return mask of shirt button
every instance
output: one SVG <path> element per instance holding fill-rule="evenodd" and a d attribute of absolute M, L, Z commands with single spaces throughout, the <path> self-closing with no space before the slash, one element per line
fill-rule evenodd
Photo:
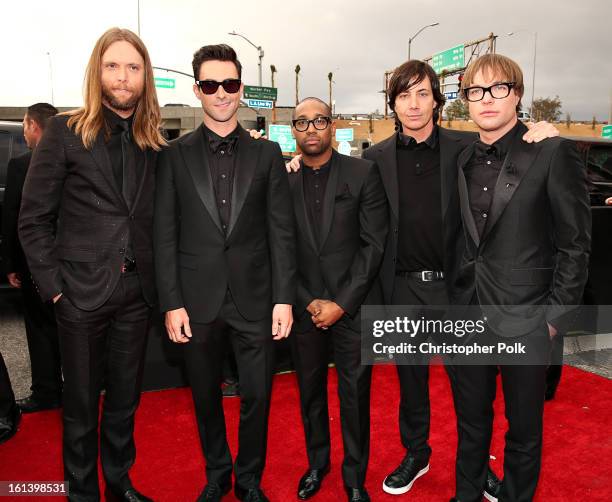
<path fill-rule="evenodd" d="M 417 163 L 416 166 L 418 168 L 421 166 L 420 163 Z"/>
<path fill-rule="evenodd" d="M 319 188 L 319 185 L 317 184 L 314 185 L 315 188 Z"/>
<path fill-rule="evenodd" d="M 483 218 L 487 218 L 487 216 L 488 216 L 486 212 L 483 212 L 482 215 Z"/>
<path fill-rule="evenodd" d="M 485 164 L 490 165 L 491 163 L 491 161 L 489 160 L 485 162 L 487 163 Z"/>
<path fill-rule="evenodd" d="M 483 188 L 484 191 L 488 191 L 488 189 L 486 186 L 484 187 Z"/>
<path fill-rule="evenodd" d="M 222 204 L 226 204 L 226 200 L 224 199 L 220 202 L 222 202 Z"/>
<path fill-rule="evenodd" d="M 222 179 L 225 179 L 226 177 L 225 173 L 224 175 L 223 173 L 221 176 Z"/>
<path fill-rule="evenodd" d="M 320 200 L 315 200 L 316 204 L 320 204 Z"/>
<path fill-rule="evenodd" d="M 223 150 L 220 151 L 221 155 L 224 155 L 225 151 Z"/>

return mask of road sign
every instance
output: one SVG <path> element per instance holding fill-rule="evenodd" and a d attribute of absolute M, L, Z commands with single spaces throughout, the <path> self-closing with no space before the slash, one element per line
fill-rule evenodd
<path fill-rule="evenodd" d="M 354 129 L 352 128 L 345 128 L 341 129 L 336 129 L 335 138 L 337 142 L 350 142 L 354 140 Z"/>
<path fill-rule="evenodd" d="M 444 95 L 448 100 L 453 100 L 458 98 L 458 92 L 456 91 L 454 92 L 445 92 Z"/>
<path fill-rule="evenodd" d="M 452 48 L 436 54 L 432 58 L 432 66 L 436 73 L 440 74 L 444 71 L 449 71 L 462 68 L 464 67 L 464 44 Z"/>
<path fill-rule="evenodd" d="M 254 108 L 259 108 L 272 109 L 273 101 L 268 100 L 256 99 L 247 99 L 247 103 L 249 107 Z"/>
<path fill-rule="evenodd" d="M 602 137 L 605 138 L 612 138 L 612 125 L 607 125 L 602 127 Z"/>
<path fill-rule="evenodd" d="M 287 125 L 271 124 L 269 126 L 269 140 L 279 143 L 282 152 L 294 152 L 296 149 L 296 141 L 293 137 L 291 131 L 291 126 Z"/>
<path fill-rule="evenodd" d="M 161 88 L 165 88 L 174 89 L 175 87 L 175 79 L 166 78 L 154 77 L 155 87 Z"/>
<path fill-rule="evenodd" d="M 351 150 L 351 146 L 349 142 L 347 141 L 341 141 L 338 146 L 338 152 L 344 155 L 349 155 L 350 157 Z"/>
<path fill-rule="evenodd" d="M 252 86 L 245 85 L 243 93 L 245 99 L 267 100 L 272 101 L 277 101 L 277 88 L 270 87 Z"/>

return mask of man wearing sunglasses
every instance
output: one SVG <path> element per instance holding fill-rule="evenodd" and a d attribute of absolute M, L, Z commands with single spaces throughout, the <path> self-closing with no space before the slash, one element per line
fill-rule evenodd
<path fill-rule="evenodd" d="M 463 78 L 461 91 L 468 104 L 471 118 L 478 127 L 479 138 L 458 157 L 458 191 L 465 242 L 454 283 L 451 287 L 453 302 L 476 307 L 487 323 L 486 343 L 519 342 L 526 347 L 524 357 L 515 361 L 476 365 L 456 364 L 452 384 L 458 423 L 458 444 L 456 466 L 456 501 L 465 502 L 480 501 L 486 476 L 493 421 L 493 406 L 498 368 L 501 374 L 508 427 L 504 456 L 504 477 L 498 499 L 511 502 L 532 500 L 537 486 L 541 460 L 543 407 L 545 395 L 546 367 L 550 353 L 550 340 L 566 327 L 573 306 L 581 302 L 589 260 L 591 218 L 585 175 L 573 143 L 567 140 L 553 139 L 537 144 L 528 144 L 521 140 L 527 129 L 517 118 L 524 89 L 521 68 L 509 58 L 495 54 L 479 57 L 468 67 Z M 542 308 L 521 309 L 520 317 L 515 315 L 516 307 L 537 305 Z"/>
<path fill-rule="evenodd" d="M 154 238 L 157 283 L 161 308 L 166 317 L 166 326 L 170 340 L 183 345 L 187 373 L 191 385 L 202 449 L 206 460 L 207 483 L 198 500 L 218 501 L 231 489 L 233 469 L 236 477 L 235 494 L 240 501 L 257 502 L 268 500 L 260 487 L 266 455 L 267 427 L 273 367 L 273 341 L 288 337 L 292 324 L 292 305 L 295 300 L 295 230 L 290 190 L 280 150 L 276 143 L 253 139 L 238 125 L 237 114 L 242 89 L 240 64 L 234 50 L 226 45 L 208 45 L 198 50 L 193 57 L 194 91 L 203 108 L 203 124 L 174 142 L 160 156 L 157 174 Z M 234 467 L 226 437 L 221 388 L 223 359 L 227 342 L 232 344 L 238 368 L 241 403 L 238 452 Z"/>
<path fill-rule="evenodd" d="M 364 486 L 369 454 L 369 443 L 371 366 L 361 365 L 360 308 L 363 303 L 381 304 L 382 298 L 376 279 L 383 253 L 387 230 L 387 204 L 378 168 L 374 163 L 342 155 L 333 150 L 331 143 L 335 130 L 329 106 L 319 99 L 310 97 L 301 101 L 294 110 L 293 133 L 302 153 L 302 170 L 289 176 L 293 197 L 296 221 L 299 229 L 297 250 L 298 264 L 297 300 L 294 311 L 296 322 L 291 342 L 293 360 L 297 372 L 308 461 L 308 468 L 298 484 L 297 497 L 304 500 L 316 495 L 330 467 L 330 436 L 327 398 L 328 348 L 333 345 L 337 375 L 344 454 L 342 475 L 349 502 L 362 502 L 370 500 Z"/>

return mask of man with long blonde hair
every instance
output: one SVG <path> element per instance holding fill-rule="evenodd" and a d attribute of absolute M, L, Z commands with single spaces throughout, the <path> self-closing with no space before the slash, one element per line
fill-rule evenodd
<path fill-rule="evenodd" d="M 102 387 L 106 389 L 100 429 L 100 456 L 107 489 L 107 499 L 133 501 L 151 500 L 134 489 L 128 473 L 135 460 L 134 415 L 139 401 L 144 357 L 151 307 L 156 302 L 152 261 L 152 224 L 156 153 L 165 142 L 160 133 L 160 114 L 149 55 L 142 41 L 129 30 L 111 28 L 98 39 L 87 66 L 84 85 L 84 107 L 52 118 L 33 156 L 25 184 L 19 224 L 19 235 L 34 279 L 43 300 L 54 300 L 64 378 L 63 410 L 63 454 L 65 478 L 69 483 L 69 500 L 96 501 L 100 499 L 97 470 L 99 397 Z"/>

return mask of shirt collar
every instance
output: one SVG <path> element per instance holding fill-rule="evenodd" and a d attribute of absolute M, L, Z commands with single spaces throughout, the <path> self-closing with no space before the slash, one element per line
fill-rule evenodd
<path fill-rule="evenodd" d="M 111 132 L 121 132 L 125 130 L 124 124 L 128 124 L 128 130 L 132 129 L 134 113 L 127 118 L 123 118 L 116 113 L 105 105 L 102 105 L 103 113 L 105 121 L 107 125 Z"/>
<path fill-rule="evenodd" d="M 428 146 L 431 150 L 435 149 L 438 143 L 438 126 L 434 125 L 432 132 L 428 138 L 421 143 L 417 143 L 414 137 L 405 134 L 400 130 L 398 130 L 397 135 L 397 145 L 401 147 L 405 147 L 411 149 L 418 147 Z"/>
<path fill-rule="evenodd" d="M 517 120 L 517 122 L 511 130 L 491 145 L 487 145 L 479 140 L 476 143 L 476 151 L 481 156 L 492 154 L 496 155 L 498 159 L 502 160 L 506 156 L 515 137 L 521 127 L 521 122 Z"/>

